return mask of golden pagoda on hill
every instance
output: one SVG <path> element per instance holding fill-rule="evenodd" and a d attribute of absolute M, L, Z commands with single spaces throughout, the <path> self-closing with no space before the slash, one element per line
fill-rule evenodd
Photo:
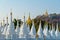
<path fill-rule="evenodd" d="M 48 15 L 47 9 L 44 15 L 45 16 L 47 17 Z"/>

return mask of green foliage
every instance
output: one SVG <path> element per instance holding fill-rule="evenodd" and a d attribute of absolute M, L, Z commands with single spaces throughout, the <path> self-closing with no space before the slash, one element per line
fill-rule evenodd
<path fill-rule="evenodd" d="M 38 31 L 39 25 L 40 20 L 38 20 L 34 19 L 34 24 L 36 29 L 36 33 Z"/>
<path fill-rule="evenodd" d="M 14 18 L 13 22 L 15 27 L 15 30 L 17 25 L 17 20 Z"/>
<path fill-rule="evenodd" d="M 17 21 L 19 22 L 19 28 L 23 22 L 21 20 L 17 20 L 14 18 L 13 22 L 16 30 L 17 25 Z"/>
<path fill-rule="evenodd" d="M 18 20 L 19 24 L 19 28 L 23 22 L 20 20 Z"/>

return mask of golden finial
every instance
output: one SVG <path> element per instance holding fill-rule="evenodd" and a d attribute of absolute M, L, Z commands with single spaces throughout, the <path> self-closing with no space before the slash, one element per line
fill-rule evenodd
<path fill-rule="evenodd" d="M 12 12 L 9 14 L 12 15 Z"/>
<path fill-rule="evenodd" d="M 4 18 L 3 21 L 4 22 L 5 22 Z"/>
<path fill-rule="evenodd" d="M 25 23 L 25 12 L 23 17 L 24 21 Z"/>
<path fill-rule="evenodd" d="M 29 18 L 30 16 L 30 11 L 29 13 Z"/>
<path fill-rule="evenodd" d="M 25 12 L 23 18 L 25 19 Z"/>
<path fill-rule="evenodd" d="M 8 17 L 5 18 L 8 19 Z"/>
<path fill-rule="evenodd" d="M 30 13 L 29 11 L 28 21 L 30 18 Z"/>

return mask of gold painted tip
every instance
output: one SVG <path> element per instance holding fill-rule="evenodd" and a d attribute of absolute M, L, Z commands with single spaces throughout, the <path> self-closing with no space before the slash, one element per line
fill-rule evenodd
<path fill-rule="evenodd" d="M 12 15 L 12 12 L 9 14 Z"/>
<path fill-rule="evenodd" d="M 5 21 L 3 18 L 3 23 Z"/>
<path fill-rule="evenodd" d="M 8 19 L 8 17 L 5 18 Z"/>
<path fill-rule="evenodd" d="M 26 16 L 22 16 L 22 19 L 26 18 L 24 17 Z"/>
<path fill-rule="evenodd" d="M 12 7 L 10 10 L 11 13 L 9 14 L 12 15 Z"/>
<path fill-rule="evenodd" d="M 18 21 L 18 17 L 16 20 Z"/>
<path fill-rule="evenodd" d="M 2 22 L 1 23 L 2 25 Z"/>

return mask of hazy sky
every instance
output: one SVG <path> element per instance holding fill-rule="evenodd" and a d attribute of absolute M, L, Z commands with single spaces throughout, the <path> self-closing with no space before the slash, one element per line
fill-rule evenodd
<path fill-rule="evenodd" d="M 12 11 L 10 9 L 12 8 L 13 17 L 18 18 L 16 17 L 21 18 L 22 18 L 25 12 L 26 17 L 26 19 L 29 14 L 30 11 L 31 18 L 33 18 L 37 16 L 37 15 L 41 15 L 45 13 L 43 12 L 45 12 L 47 8 L 48 14 L 53 13 L 60 13 L 60 0 L 0 0 L 0 20 L 4 18 L 4 20 L 6 16 L 9 16 L 9 13 Z"/>

